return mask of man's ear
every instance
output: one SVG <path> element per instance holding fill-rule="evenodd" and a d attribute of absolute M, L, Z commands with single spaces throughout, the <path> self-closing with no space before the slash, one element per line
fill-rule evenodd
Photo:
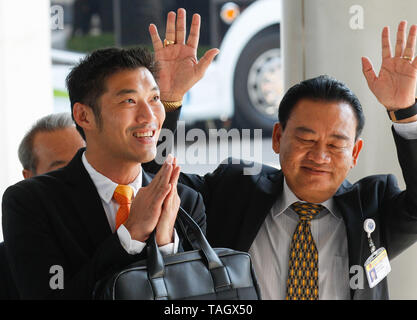
<path fill-rule="evenodd" d="M 34 176 L 34 174 L 31 170 L 25 169 L 22 170 L 22 174 L 24 178 L 25 179 L 26 179 L 30 178 Z"/>
<path fill-rule="evenodd" d="M 95 128 L 96 126 L 93 110 L 88 106 L 84 104 L 78 102 L 74 104 L 73 109 L 73 115 L 74 119 L 78 126 L 80 126 L 85 131 L 83 132 L 88 131 Z"/>
<path fill-rule="evenodd" d="M 358 157 L 361 150 L 362 150 L 363 144 L 363 140 L 359 138 L 355 143 L 352 153 L 352 158 L 353 160 L 351 168 L 354 168 L 352 167 L 356 166 Z"/>
<path fill-rule="evenodd" d="M 275 153 L 279 154 L 280 152 L 280 141 L 282 134 L 282 127 L 280 123 L 278 122 L 277 121 L 274 125 L 273 129 L 272 138 L 272 147 Z"/>

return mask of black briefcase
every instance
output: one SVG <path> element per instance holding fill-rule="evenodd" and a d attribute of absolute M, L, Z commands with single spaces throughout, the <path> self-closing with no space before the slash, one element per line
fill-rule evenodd
<path fill-rule="evenodd" d="M 195 240 L 193 245 L 195 250 L 164 256 L 159 251 L 155 238 L 155 231 L 151 235 L 147 244 L 147 259 L 130 265 L 113 275 L 101 281 L 96 285 L 93 295 L 93 299 L 120 300 L 203 300 L 207 299 L 214 300 L 256 300 L 261 299 L 260 291 L 249 254 L 225 248 L 212 248 L 209 244 L 200 228 L 188 214 L 180 207 L 179 213 L 180 225 L 186 233 L 183 223 L 189 226 L 188 230 L 192 231 Z"/>

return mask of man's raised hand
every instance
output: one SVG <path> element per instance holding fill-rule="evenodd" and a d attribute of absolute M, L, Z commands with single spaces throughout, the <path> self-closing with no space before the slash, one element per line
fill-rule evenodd
<path fill-rule="evenodd" d="M 398 27 L 396 44 L 395 49 L 395 56 L 391 55 L 391 47 L 388 27 L 384 27 L 382 33 L 382 62 L 381 69 L 377 77 L 371 62 L 368 58 L 362 57 L 362 68 L 369 87 L 380 103 L 384 105 L 389 111 L 395 111 L 401 109 L 407 108 L 415 103 L 415 97 L 417 78 L 417 58 L 414 57 L 415 52 L 417 29 L 417 25 L 412 25 L 409 31 L 408 37 L 406 42 L 406 31 L 407 21 L 401 21 Z"/>
<path fill-rule="evenodd" d="M 158 77 L 158 83 L 162 101 L 181 101 L 186 92 L 190 90 L 194 84 L 198 82 L 203 76 L 208 67 L 220 50 L 214 48 L 207 51 L 199 61 L 197 59 L 197 50 L 199 39 L 201 19 L 197 13 L 193 15 L 190 31 L 188 38 L 186 42 L 186 11 L 181 8 L 176 15 L 174 11 L 169 12 L 167 18 L 165 38 L 169 44 L 165 46 L 158 33 L 157 27 L 153 24 L 149 25 L 149 30 L 155 54 L 155 59 L 158 64 L 160 69 Z"/>

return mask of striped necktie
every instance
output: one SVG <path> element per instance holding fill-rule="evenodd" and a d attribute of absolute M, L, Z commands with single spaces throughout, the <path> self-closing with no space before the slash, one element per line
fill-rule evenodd
<path fill-rule="evenodd" d="M 324 207 L 320 205 L 309 203 L 296 202 L 290 206 L 299 215 L 299 222 L 295 230 L 290 247 L 289 267 L 287 285 L 287 300 L 318 300 L 319 296 L 318 291 L 318 252 L 311 233 L 311 221 Z"/>
<path fill-rule="evenodd" d="M 120 226 L 122 224 L 127 220 L 130 211 L 130 207 L 133 194 L 133 190 L 130 186 L 124 185 L 118 185 L 115 190 L 114 193 L 113 197 L 120 206 L 116 214 L 116 225 L 115 230 L 117 230 Z"/>

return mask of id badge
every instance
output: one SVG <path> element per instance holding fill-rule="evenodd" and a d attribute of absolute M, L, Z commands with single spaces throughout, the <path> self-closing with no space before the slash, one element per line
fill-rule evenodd
<path fill-rule="evenodd" d="M 382 280 L 386 277 L 391 270 L 391 268 L 386 249 L 382 247 L 372 253 L 370 257 L 366 260 L 365 264 L 365 268 L 366 274 L 370 288 L 374 287 Z"/>

